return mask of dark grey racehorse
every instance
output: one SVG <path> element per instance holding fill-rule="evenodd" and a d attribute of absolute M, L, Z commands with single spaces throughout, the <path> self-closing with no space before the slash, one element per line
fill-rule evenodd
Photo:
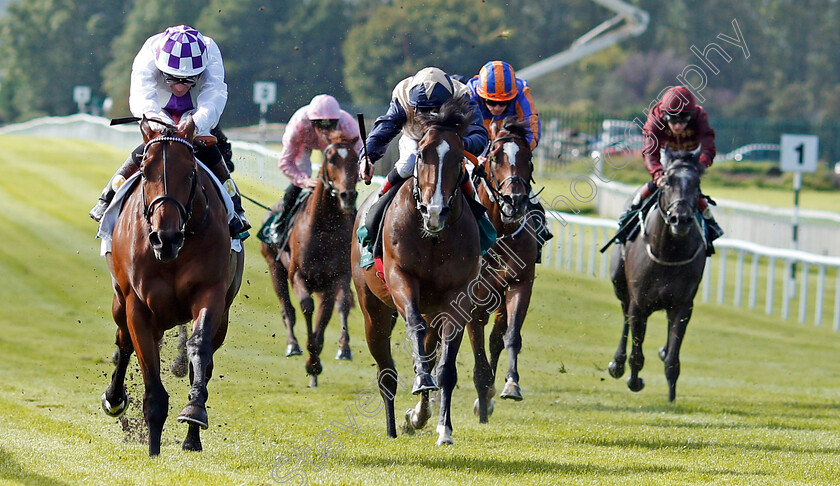
<path fill-rule="evenodd" d="M 666 345 L 658 351 L 665 364 L 665 373 L 669 388 L 669 401 L 673 402 L 676 395 L 676 384 L 680 371 L 679 352 L 692 311 L 694 298 L 701 280 L 706 260 L 704 232 L 697 215 L 697 203 L 700 196 L 700 183 L 703 167 L 698 162 L 699 148 L 692 152 L 666 152 L 665 184 L 657 194 L 658 200 L 645 217 L 638 235 L 614 250 L 611 265 L 611 272 L 615 293 L 621 302 L 624 318 L 623 332 L 614 359 L 609 365 L 609 374 L 616 379 L 624 375 L 628 330 L 632 333 L 632 346 L 629 360 L 631 375 L 626 382 L 631 391 L 640 391 L 645 383 L 638 375 L 644 364 L 642 348 L 648 317 L 656 310 L 666 310 L 668 320 L 668 336 Z"/>

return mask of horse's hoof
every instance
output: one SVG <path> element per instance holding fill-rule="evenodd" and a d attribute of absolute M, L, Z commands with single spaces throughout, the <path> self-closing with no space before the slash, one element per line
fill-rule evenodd
<path fill-rule="evenodd" d="M 500 398 L 505 399 L 511 399 L 517 401 L 524 400 L 519 385 L 512 379 L 508 379 L 500 395 Z"/>
<path fill-rule="evenodd" d="M 337 360 L 341 360 L 352 361 L 353 358 L 351 349 L 347 348 L 348 349 L 339 349 L 336 355 L 335 359 Z"/>
<path fill-rule="evenodd" d="M 439 389 L 431 375 L 427 373 L 423 373 L 416 376 L 413 385 L 412 394 L 416 395 L 421 393 L 424 391 L 433 391 Z"/>
<path fill-rule="evenodd" d="M 191 404 L 187 404 L 178 416 L 177 418 L 178 422 L 198 425 L 202 429 L 207 429 L 209 426 L 206 409 L 203 405 Z"/>
<path fill-rule="evenodd" d="M 309 388 L 316 388 L 318 385 L 318 376 L 316 375 L 310 375 L 310 379 Z"/>
<path fill-rule="evenodd" d="M 627 381 L 627 385 L 630 390 L 634 392 L 639 392 L 645 387 L 645 383 L 643 379 L 639 378 L 634 381 L 631 376 Z"/>
<path fill-rule="evenodd" d="M 170 367 L 170 370 L 174 376 L 179 377 L 183 377 L 187 375 L 188 369 L 188 361 L 185 359 L 176 358 L 172 363 Z"/>
<path fill-rule="evenodd" d="M 438 439 L 436 442 L 436 446 L 449 445 L 453 445 L 452 434 L 452 429 L 443 425 L 437 425 L 437 431 L 439 435 Z"/>
<path fill-rule="evenodd" d="M 608 366 L 608 369 L 610 376 L 616 379 L 620 378 L 625 373 L 625 367 L 624 363 L 620 363 L 615 361 L 611 361 Z"/>
<path fill-rule="evenodd" d="M 665 346 L 664 346 L 659 349 L 658 354 L 659 357 L 664 363 L 667 351 L 667 350 Z"/>
<path fill-rule="evenodd" d="M 108 401 L 105 393 L 104 392 L 101 398 L 101 404 L 104 412 L 108 415 L 112 417 L 119 417 L 124 414 L 130 401 L 129 396 L 124 391 L 123 397 L 121 402 L 115 405 L 111 405 Z"/>
<path fill-rule="evenodd" d="M 487 417 L 491 416 L 494 410 L 495 401 L 493 399 L 489 399 L 488 403 L 487 412 Z M 475 399 L 473 410 L 476 416 L 480 416 L 480 412 L 479 399 Z"/>
<path fill-rule="evenodd" d="M 200 440 L 195 441 L 193 440 L 185 439 L 182 445 L 182 449 L 187 451 L 191 451 L 200 452 L 203 450 Z"/>
<path fill-rule="evenodd" d="M 291 343 L 293 344 L 288 344 L 286 350 L 286 357 L 296 356 L 302 354 L 302 350 L 301 349 L 297 343 Z"/>

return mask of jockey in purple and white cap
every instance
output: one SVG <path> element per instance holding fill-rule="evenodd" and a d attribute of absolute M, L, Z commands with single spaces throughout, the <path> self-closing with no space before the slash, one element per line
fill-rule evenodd
<path fill-rule="evenodd" d="M 147 39 L 133 61 L 129 97 L 129 108 L 134 116 L 152 118 L 178 125 L 185 114 L 191 114 L 196 130 L 196 136 L 207 136 L 218 123 L 226 104 L 228 94 L 221 52 L 212 38 L 203 36 L 198 30 L 186 25 L 171 26 L 164 31 Z M 250 225 L 245 217 L 238 191 L 231 178 L 220 151 L 216 145 L 207 147 L 197 143 L 195 149 L 196 157 L 205 164 L 224 185 L 233 201 L 236 215 L 230 223 L 232 236 L 246 237 Z M 138 170 L 142 158 L 144 146 L 140 145 L 128 158 L 104 189 L 96 206 L 91 210 L 90 215 L 96 221 L 100 220 L 118 188 L 127 178 Z"/>
<path fill-rule="evenodd" d="M 314 187 L 316 180 L 311 178 L 311 154 L 313 150 L 324 150 L 327 145 L 327 138 L 321 135 L 338 129 L 348 139 L 357 138 L 360 133 L 358 122 L 352 115 L 341 109 L 337 100 L 332 95 L 320 94 L 312 98 L 309 104 L 302 107 L 294 113 L 287 124 L 282 140 L 283 148 L 278 161 L 278 168 L 291 182 L 286 191 L 280 211 L 280 216 L 284 217 L 289 211 L 304 187 Z M 358 139 L 354 148 L 357 154 L 362 152 L 362 140 Z"/>

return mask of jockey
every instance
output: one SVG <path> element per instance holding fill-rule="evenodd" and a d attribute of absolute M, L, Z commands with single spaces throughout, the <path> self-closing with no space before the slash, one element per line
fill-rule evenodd
<path fill-rule="evenodd" d="M 485 126 L 491 132 L 491 124 L 499 129 L 505 119 L 512 116 L 519 120 L 528 122 L 528 133 L 527 140 L 532 150 L 538 145 L 541 125 L 527 81 L 516 78 L 513 68 L 507 63 L 503 61 L 490 61 L 483 66 L 478 75 L 469 80 L 466 84 L 472 98 L 477 104 Z"/>
<path fill-rule="evenodd" d="M 337 100 L 328 94 L 320 94 L 312 98 L 311 102 L 296 111 L 287 124 L 282 140 L 283 147 L 278 162 L 278 169 L 292 182 L 286 190 L 278 216 L 278 223 L 282 224 L 304 187 L 313 188 L 318 181 L 311 178 L 311 164 L 310 157 L 313 150 L 324 150 L 328 145 L 326 135 L 335 130 L 341 131 L 349 140 L 358 137 L 360 132 L 358 122 L 347 112 L 341 109 Z M 354 148 L 357 153 L 361 153 L 362 141 L 358 140 Z"/>
<path fill-rule="evenodd" d="M 204 36 L 194 28 L 184 25 L 168 27 L 164 32 L 148 38 L 133 61 L 129 99 L 129 106 L 133 115 L 178 124 L 185 114 L 191 113 L 196 129 L 196 136 L 209 136 L 212 129 L 217 125 L 226 103 L 228 95 L 227 86 L 224 81 L 224 68 L 220 51 L 213 39 Z M 195 157 L 202 161 L 224 185 L 233 201 L 235 216 L 230 223 L 231 236 L 248 237 L 246 232 L 251 226 L 244 214 L 240 197 L 219 149 L 215 144 L 209 147 L 195 144 Z M 104 189 L 96 205 L 90 212 L 91 218 L 99 222 L 117 190 L 127 178 L 138 170 L 143 157 L 144 145 L 140 145 L 129 156 Z"/>
<path fill-rule="evenodd" d="M 369 182 L 373 175 L 373 164 L 384 155 L 388 145 L 398 134 L 402 133 L 399 143 L 399 158 L 379 192 L 381 197 L 393 189 L 394 193 L 414 172 L 419 141 L 423 135 L 423 128 L 415 116 L 415 112 L 435 112 L 449 99 L 455 96 L 468 97 L 469 93 L 465 85 L 449 76 L 437 67 L 426 67 L 415 74 L 399 82 L 394 89 L 388 111 L 377 119 L 366 141 L 367 154 L 363 151 L 360 157 L 360 178 Z M 482 122 L 478 106 L 472 101 L 473 119 L 463 138 L 465 151 L 475 154 L 482 153 L 488 142 L 488 134 Z M 366 225 L 370 235 L 374 235 L 379 225 L 378 217 L 382 215 L 382 211 L 375 211 L 376 202 L 367 215 L 377 215 L 377 218 L 367 218 Z M 469 178 L 465 178 L 462 189 L 469 199 L 474 199 L 475 193 Z M 380 201 L 386 201 L 391 198 L 380 197 Z"/>
<path fill-rule="evenodd" d="M 478 75 L 469 80 L 466 85 L 472 98 L 477 104 L 485 126 L 491 132 L 499 129 L 506 118 L 513 117 L 520 121 L 527 121 L 528 134 L 526 138 L 532 150 L 538 145 L 541 128 L 540 119 L 535 107 L 527 81 L 517 78 L 512 67 L 504 61 L 490 61 L 483 66 Z M 544 243 L 553 237 L 546 224 L 545 210 L 532 193 L 530 204 L 540 222 L 541 237 Z M 478 159 L 483 164 L 487 157 L 483 154 Z"/>
<path fill-rule="evenodd" d="M 683 86 L 676 86 L 667 90 L 661 99 L 650 111 L 643 129 L 644 140 L 643 153 L 645 165 L 652 179 L 638 191 L 630 207 L 619 219 L 620 228 L 634 216 L 644 201 L 659 187 L 665 183 L 664 170 L 660 159 L 661 155 L 660 150 L 666 146 L 673 151 L 687 151 L 696 150 L 698 146 L 702 147 L 698 162 L 707 168 L 711 166 L 716 153 L 714 130 L 710 126 L 708 115 L 704 108 L 696 103 L 695 98 L 691 91 Z M 723 231 L 715 220 L 709 208 L 707 197 L 702 194 L 698 201 L 698 208 L 706 222 L 710 255 L 712 251 L 711 242 L 723 235 Z"/>

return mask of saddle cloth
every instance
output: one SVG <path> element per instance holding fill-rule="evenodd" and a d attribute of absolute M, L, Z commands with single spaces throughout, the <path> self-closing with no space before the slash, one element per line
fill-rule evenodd
<path fill-rule="evenodd" d="M 140 172 L 138 171 L 127 179 L 118 190 L 108 208 L 104 214 L 99 226 L 96 237 L 101 239 L 100 251 L 100 255 L 104 257 L 107 253 L 111 252 L 112 239 L 112 235 L 125 199 L 131 192 L 139 180 L 140 176 Z M 229 223 L 234 216 L 233 202 L 227 192 L 227 190 L 209 169 L 201 162 L 197 160 L 198 167 L 207 174 L 215 184 L 226 208 L 227 222 Z M 243 251 L 242 240 L 231 238 L 231 250 L 238 252 Z"/>

